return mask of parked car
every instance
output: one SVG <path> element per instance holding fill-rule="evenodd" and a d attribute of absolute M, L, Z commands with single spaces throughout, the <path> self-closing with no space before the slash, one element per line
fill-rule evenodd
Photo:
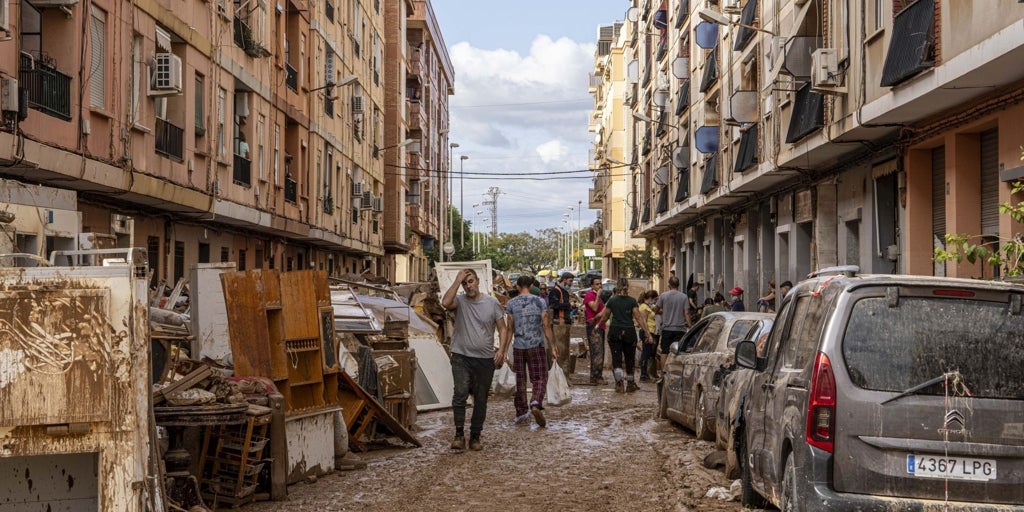
<path fill-rule="evenodd" d="M 724 366 L 731 365 L 735 346 L 740 341 L 757 337 L 760 333 L 770 331 L 773 315 L 749 312 L 719 312 L 707 316 L 692 327 L 681 340 L 672 344 L 665 366 L 660 401 L 660 415 L 693 430 L 698 439 L 712 440 L 715 433 L 717 403 Z"/>
<path fill-rule="evenodd" d="M 762 358 L 752 340 L 736 345 L 736 364 L 755 371 L 747 384 L 742 420 L 734 433 L 741 463 L 742 501 L 751 506 L 762 497 L 784 510 L 1011 510 L 1024 504 L 1024 287 L 1000 282 L 901 275 L 859 276 L 856 266 L 823 270 L 795 287 L 784 299 Z"/>

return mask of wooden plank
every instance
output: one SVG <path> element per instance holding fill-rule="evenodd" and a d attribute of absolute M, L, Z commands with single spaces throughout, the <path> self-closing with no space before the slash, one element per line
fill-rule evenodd
<path fill-rule="evenodd" d="M 281 304 L 283 312 L 284 330 L 284 339 L 298 339 L 319 338 L 320 334 L 317 302 L 315 294 L 314 281 L 315 271 L 306 270 L 281 273 L 280 278 Z"/>
<path fill-rule="evenodd" d="M 267 319 L 264 304 L 261 276 L 250 271 L 242 272 L 225 272 L 220 275 L 227 311 L 231 350 L 233 357 L 236 376 L 254 376 L 273 377 Z"/>
<path fill-rule="evenodd" d="M 343 416 L 350 434 L 349 443 L 363 452 L 361 437 L 373 421 L 378 422 L 399 438 L 417 447 L 422 447 L 422 443 L 379 403 L 370 395 L 350 376 L 345 372 L 340 372 L 339 397 L 343 410 Z"/>
<path fill-rule="evenodd" d="M 254 272 L 261 277 L 264 301 L 268 306 L 281 307 L 280 273 L 276 270 L 268 269 L 266 270 L 255 270 Z"/>

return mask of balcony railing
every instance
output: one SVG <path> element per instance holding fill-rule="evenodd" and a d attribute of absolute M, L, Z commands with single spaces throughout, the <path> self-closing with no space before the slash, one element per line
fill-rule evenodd
<path fill-rule="evenodd" d="M 284 194 L 286 202 L 295 203 L 297 202 L 297 183 L 294 179 L 290 178 L 286 178 L 285 181 Z"/>
<path fill-rule="evenodd" d="M 180 160 L 183 158 L 183 149 L 184 129 L 173 124 L 163 119 L 157 118 L 155 126 L 155 137 L 156 135 L 155 149 L 157 153 L 166 156 Z"/>
<path fill-rule="evenodd" d="M 293 91 L 297 92 L 298 88 L 298 82 L 297 69 L 290 65 L 286 63 L 286 86 Z"/>
<path fill-rule="evenodd" d="M 235 183 L 247 186 L 251 185 L 251 162 L 249 159 L 235 153 L 233 161 L 233 180 Z"/>
<path fill-rule="evenodd" d="M 334 99 L 329 98 L 325 98 L 324 103 L 324 111 L 328 117 L 334 117 Z"/>
<path fill-rule="evenodd" d="M 259 57 L 264 56 L 265 50 L 260 42 L 256 37 L 247 21 L 235 16 L 233 25 L 234 31 L 233 35 L 235 45 L 243 49 L 248 56 L 255 57 Z"/>
<path fill-rule="evenodd" d="M 21 54 L 19 74 L 20 85 L 25 88 L 27 105 L 48 115 L 65 120 L 71 120 L 71 77 L 61 72 L 51 65 L 34 59 L 25 53 Z"/>

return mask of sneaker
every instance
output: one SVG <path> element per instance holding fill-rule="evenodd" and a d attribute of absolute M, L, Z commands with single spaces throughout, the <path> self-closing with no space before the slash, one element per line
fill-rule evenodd
<path fill-rule="evenodd" d="M 628 380 L 626 384 L 626 392 L 634 392 L 640 389 L 638 385 L 632 380 Z"/>
<path fill-rule="evenodd" d="M 616 381 L 615 386 L 615 392 L 620 393 L 624 393 L 625 391 L 625 382 L 623 381 Z"/>
<path fill-rule="evenodd" d="M 607 384 L 607 380 L 601 377 L 591 377 L 589 381 L 591 385 L 603 385 Z"/>
<path fill-rule="evenodd" d="M 540 427 L 546 427 L 546 419 L 541 408 L 539 404 L 535 403 L 531 405 L 531 413 L 534 419 Z"/>
<path fill-rule="evenodd" d="M 524 424 L 528 424 L 531 413 L 528 411 L 518 416 L 514 420 L 514 424 L 520 425 Z"/>
<path fill-rule="evenodd" d="M 482 450 L 482 444 L 480 438 L 477 436 L 471 436 L 469 443 L 469 449 L 473 451 L 478 451 Z"/>
<path fill-rule="evenodd" d="M 465 450 L 466 444 L 465 437 L 461 435 L 454 436 L 454 438 L 450 446 L 451 450 L 461 451 Z"/>

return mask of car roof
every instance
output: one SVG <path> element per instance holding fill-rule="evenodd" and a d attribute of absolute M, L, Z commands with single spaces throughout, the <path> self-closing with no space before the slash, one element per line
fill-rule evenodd
<path fill-rule="evenodd" d="M 716 316 L 720 316 L 726 318 L 726 320 L 757 320 L 774 319 L 775 314 L 769 313 L 747 312 L 722 311 L 712 313 L 704 318 L 708 318 Z"/>
<path fill-rule="evenodd" d="M 822 275 L 799 282 L 790 293 L 798 292 L 809 288 L 854 289 L 864 286 L 908 286 L 965 288 L 1024 293 L 1024 286 L 1014 283 L 999 281 L 944 277 L 895 274 L 838 274 L 834 275 Z"/>

